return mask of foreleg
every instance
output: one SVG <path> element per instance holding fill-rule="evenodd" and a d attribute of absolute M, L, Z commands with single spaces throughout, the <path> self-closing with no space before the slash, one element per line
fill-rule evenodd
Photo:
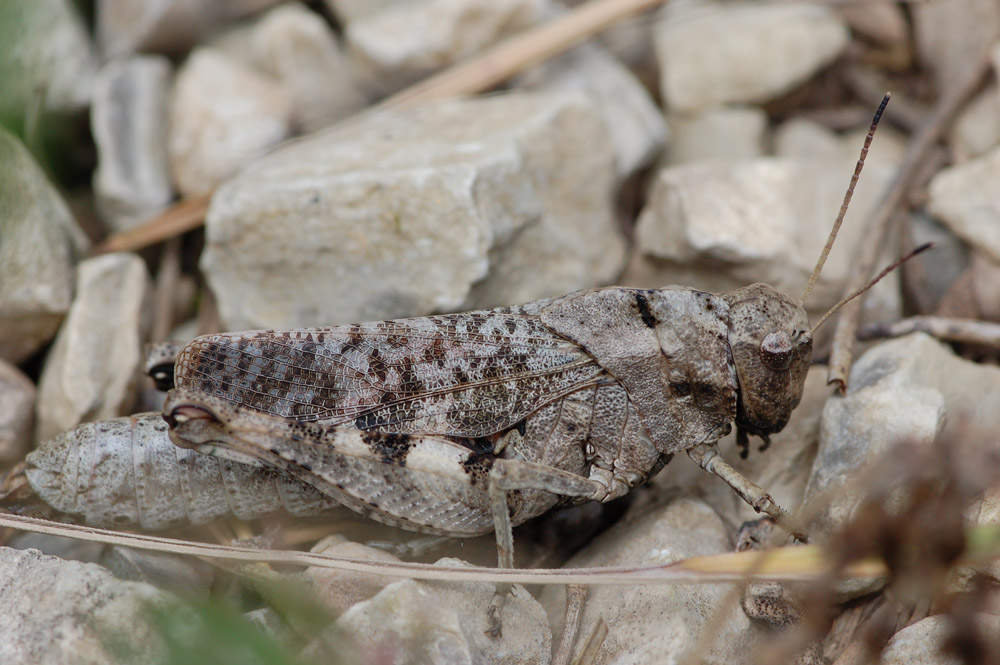
<path fill-rule="evenodd" d="M 785 510 L 781 508 L 765 490 L 748 479 L 724 460 L 714 442 L 697 446 L 687 451 L 692 460 L 706 471 L 719 477 L 731 487 L 733 491 L 758 513 L 764 513 L 799 540 L 805 542 L 807 537 L 804 531 Z"/>

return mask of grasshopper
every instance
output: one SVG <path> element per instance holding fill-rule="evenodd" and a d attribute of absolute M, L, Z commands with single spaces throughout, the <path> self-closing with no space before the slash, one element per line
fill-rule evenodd
<path fill-rule="evenodd" d="M 495 531 L 500 567 L 513 567 L 512 527 L 568 502 L 613 500 L 653 477 L 678 452 L 687 452 L 702 468 L 721 477 L 758 511 L 788 525 L 788 517 L 765 492 L 722 460 L 715 443 L 735 426 L 744 451 L 750 434 L 763 438 L 782 429 L 800 400 L 813 348 L 813 332 L 802 304 L 819 273 L 844 215 L 877 124 L 888 100 L 887 95 L 876 113 L 830 239 L 798 303 L 765 284 L 755 284 L 721 295 L 684 288 L 642 289 L 615 287 L 587 290 L 514 307 L 322 328 L 216 334 L 197 338 L 180 351 L 173 369 L 174 387 L 162 408 L 173 441 L 179 446 L 241 461 L 259 460 L 311 484 L 355 510 L 387 524 L 426 533 L 465 538 Z M 489 611 L 492 634 L 499 634 L 499 612 L 510 585 L 500 585 Z"/>

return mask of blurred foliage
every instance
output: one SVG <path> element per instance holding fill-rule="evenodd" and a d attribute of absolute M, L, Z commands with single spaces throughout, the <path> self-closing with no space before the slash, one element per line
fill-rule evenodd
<path fill-rule="evenodd" d="M 47 75 L 55 67 L 53 51 L 41 44 L 49 34 L 49 3 L 36 0 L 2 0 L 0 4 L 0 70 L 0 124 L 16 136 L 29 150 L 37 161 L 53 180 L 67 186 L 88 184 L 94 158 L 85 109 L 75 111 L 49 108 L 47 102 L 49 94 Z"/>
<path fill-rule="evenodd" d="M 195 601 L 164 609 L 158 608 L 152 610 L 153 623 L 163 638 L 166 650 L 166 663 L 181 665 L 299 665 L 303 663 L 284 645 L 274 637 L 262 631 L 239 612 L 218 602 L 206 601 Z"/>
<path fill-rule="evenodd" d="M 107 636 L 107 646 L 120 662 L 146 662 L 152 659 L 167 665 L 309 665 L 310 661 L 305 660 L 296 654 L 298 650 L 285 640 L 250 620 L 239 610 L 219 600 L 198 599 L 179 602 L 167 605 L 151 605 L 148 609 L 148 621 L 162 641 L 163 655 L 162 660 L 149 653 L 140 653 L 130 644 L 127 636 Z M 330 665 L 337 665 L 346 662 L 335 656 L 324 661 Z"/>

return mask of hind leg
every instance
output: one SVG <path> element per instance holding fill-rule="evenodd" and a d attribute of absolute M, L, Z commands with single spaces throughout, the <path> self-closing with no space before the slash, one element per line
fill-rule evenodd
<path fill-rule="evenodd" d="M 490 472 L 488 490 L 493 517 L 498 554 L 498 567 L 510 569 L 514 567 L 513 552 L 513 540 L 507 492 L 515 490 L 539 490 L 566 497 L 582 497 L 601 502 L 607 495 L 607 488 L 597 482 L 575 474 L 542 465 L 524 461 L 501 459 L 495 461 Z M 490 627 L 487 633 L 493 637 L 499 637 L 501 633 L 500 611 L 512 587 L 511 583 L 498 583 L 488 611 Z"/>

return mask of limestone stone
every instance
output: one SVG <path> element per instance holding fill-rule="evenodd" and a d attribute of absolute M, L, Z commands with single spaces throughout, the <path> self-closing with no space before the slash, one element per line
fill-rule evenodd
<path fill-rule="evenodd" d="M 720 107 L 708 109 L 698 113 L 672 115 L 669 119 L 671 138 L 666 163 L 671 165 L 704 160 L 738 161 L 763 157 L 768 121 L 766 113 L 758 107 L 743 106 L 739 107 Z"/>
<path fill-rule="evenodd" d="M 127 252 L 100 256 L 80 262 L 77 275 L 77 294 L 44 366 L 38 392 L 36 438 L 42 442 L 85 421 L 110 418 L 129 411 L 137 398 L 143 358 L 142 350 L 149 324 L 148 303 L 149 281 L 144 262 L 137 256 Z"/>
<path fill-rule="evenodd" d="M 146 551 L 118 545 L 106 548 L 100 563 L 121 580 L 147 583 L 160 588 L 196 597 L 207 597 L 214 577 L 214 569 L 212 565 L 198 558 L 170 553 Z"/>
<path fill-rule="evenodd" d="M 753 633 L 748 619 L 726 585 L 673 585 L 637 584 L 626 586 L 591 586 L 583 611 L 575 657 L 579 656 L 598 619 L 605 621 L 608 631 L 595 662 L 626 665 L 656 662 L 679 663 L 696 652 L 699 662 L 715 664 L 753 663 Z M 661 565 L 696 556 L 722 553 L 731 549 L 728 531 L 716 513 L 701 501 L 681 497 L 661 506 L 646 506 L 644 511 L 631 511 L 624 519 L 596 538 L 592 544 L 571 559 L 565 567 Z M 563 588 L 546 587 L 541 598 L 552 622 L 559 624 L 564 614 L 565 601 Z"/>
<path fill-rule="evenodd" d="M 849 34 L 843 20 L 827 7 L 818 3 L 797 2 L 793 3 L 707 3 L 689 7 L 682 4 L 674 11 L 668 10 L 664 19 L 657 25 L 654 37 L 660 66 L 661 93 L 669 110 L 673 112 L 692 112 L 719 104 L 762 102 L 787 92 L 836 58 L 848 44 Z"/>
<path fill-rule="evenodd" d="M 167 153 L 167 101 L 172 69 L 170 61 L 161 56 L 136 56 L 108 62 L 101 70 L 95 84 L 91 115 L 91 127 L 98 153 L 98 162 L 93 184 L 99 210 L 107 226 L 114 231 L 122 231 L 134 227 L 168 205 L 174 195 Z"/>
<path fill-rule="evenodd" d="M 170 130 L 168 149 L 173 176 L 179 191 L 188 196 L 206 193 L 232 174 L 249 159 L 281 141 L 289 134 L 292 106 L 288 92 L 277 82 L 231 59 L 215 49 L 201 48 L 190 55 L 178 72 L 169 108 Z"/>
<path fill-rule="evenodd" d="M 667 139 L 667 129 L 663 116 L 646 90 L 631 72 L 600 46 L 586 44 L 532 69 L 517 79 L 517 85 L 536 90 L 582 90 L 591 96 L 614 144 L 617 170 L 620 178 L 624 179 L 651 161 L 663 148 Z"/>
<path fill-rule="evenodd" d="M 515 93 L 468 100 L 452 100 L 414 110 L 378 113 L 283 147 L 252 164 L 215 194 L 206 218 L 207 246 L 200 263 L 216 296 L 224 324 L 231 329 L 327 325 L 514 304 L 605 283 L 616 277 L 624 260 L 624 243 L 611 212 L 615 157 L 590 99 L 576 92 L 540 94 Z"/>
<path fill-rule="evenodd" d="M 950 85 L 956 84 L 967 78 L 977 62 L 981 62 L 990 47 L 1000 39 L 1000 5 L 992 0 L 930 0 L 913 7 L 911 13 L 916 51 L 922 64 L 933 72 L 938 94 L 943 94 Z"/>
<path fill-rule="evenodd" d="M 284 87 L 291 99 L 293 128 L 304 133 L 315 131 L 364 108 L 369 98 L 358 81 L 353 65 L 330 26 L 317 14 L 298 2 L 288 2 L 268 11 L 249 25 L 228 31 L 212 41 L 212 45 L 272 77 Z"/>
<path fill-rule="evenodd" d="M 993 300 L 999 308 L 1000 301 L 992 291 L 1000 286 L 1000 265 L 990 261 L 982 253 L 970 251 L 968 245 L 923 210 L 916 210 L 910 213 L 910 227 L 915 247 L 930 242 L 934 242 L 934 249 L 921 255 L 921 261 L 925 275 L 921 288 L 925 291 L 924 296 L 931 306 L 943 306 L 949 292 L 964 273 L 971 277 L 971 286 L 978 302 L 985 305 L 987 300 Z M 988 284 L 984 284 L 977 278 L 981 273 L 980 269 L 966 273 L 973 261 L 987 268 Z M 936 307 L 934 311 L 943 315 L 950 315 L 938 311 Z M 998 267 L 989 271 L 990 264 Z M 980 293 L 981 289 L 976 287 L 989 287 Z M 970 304 L 963 297 L 962 304 Z"/>
<path fill-rule="evenodd" d="M 991 83 L 964 106 L 956 118 L 948 134 L 949 145 L 956 163 L 964 162 L 981 156 L 1000 144 L 1000 89 L 995 83 Z"/>
<path fill-rule="evenodd" d="M 816 122 L 800 118 L 793 118 L 779 125 L 774 132 L 774 156 L 800 159 L 819 158 L 844 160 L 850 157 L 841 138 L 832 131 Z M 860 143 L 855 148 L 856 153 L 860 148 Z M 879 139 L 883 138 L 880 132 Z"/>
<path fill-rule="evenodd" d="M 31 439 L 34 414 L 35 386 L 28 377 L 16 367 L 0 358 L 0 466 L 14 463 L 22 459 L 28 449 Z"/>
<path fill-rule="evenodd" d="M 944 441 L 971 439 L 951 436 L 962 428 L 969 432 L 994 432 L 1000 425 L 1000 368 L 973 363 L 957 357 L 949 348 L 926 335 L 918 333 L 880 344 L 868 350 L 854 363 L 846 396 L 828 400 L 822 416 L 819 449 L 805 493 L 807 503 L 822 496 L 834 496 L 821 513 L 818 523 L 825 531 L 834 528 L 848 518 L 860 499 L 859 488 L 851 484 L 876 457 L 898 443 L 927 446 L 938 438 Z"/>
<path fill-rule="evenodd" d="M 0 282 L 4 286 L 0 291 L 0 357 L 12 363 L 22 362 L 52 339 L 70 305 L 74 286 L 74 263 L 89 244 L 62 197 L 22 144 L 4 129 L 0 128 Z"/>
<path fill-rule="evenodd" d="M 345 38 L 369 85 L 381 93 L 395 91 L 440 69 L 477 53 L 489 46 L 536 23 L 543 17 L 548 6 L 547 0 L 422 0 L 414 2 L 391 3 L 381 10 L 356 16 L 346 24 Z"/>
<path fill-rule="evenodd" d="M 351 636 L 359 655 L 358 662 L 424 663 L 431 665 L 458 665 L 480 663 L 492 665 L 513 665 L 523 663 L 547 664 L 550 658 L 552 637 L 541 605 L 519 585 L 515 585 L 514 593 L 507 600 L 501 613 L 503 628 L 501 638 L 491 638 L 486 633 L 489 626 L 486 611 L 496 588 L 490 583 L 422 582 L 405 580 L 391 583 L 369 600 L 359 602 L 342 614 L 335 624 L 338 634 Z M 463 566 L 462 561 L 447 558 L 437 561 L 440 565 Z"/>
<path fill-rule="evenodd" d="M 929 198 L 927 207 L 928 211 L 969 244 L 985 252 L 995 261 L 1000 262 L 1000 193 L 994 185 L 1000 178 L 1000 147 L 996 147 L 980 157 L 965 163 L 945 168 L 935 175 L 928 188 Z"/>
<path fill-rule="evenodd" d="M 171 53 L 182 53 L 198 42 L 201 38 L 233 20 L 260 11 L 282 0 L 98 0 L 96 8 L 96 27 L 98 39 L 105 57 L 110 58 L 139 51 Z"/>
<path fill-rule="evenodd" d="M 376 13 L 394 5 L 402 4 L 410 0 L 324 0 L 325 5 L 333 16 L 337 18 L 342 24 L 346 24 L 365 15 Z"/>
<path fill-rule="evenodd" d="M 168 596 L 147 584 L 117 580 L 111 573 L 98 565 L 66 561 L 31 550 L 22 551 L 9 548 L 0 548 L 0 617 L 0 660 L 5 663 L 73 663 L 81 665 L 105 665 L 119 663 L 163 663 L 165 648 L 156 630 L 143 618 L 151 607 L 163 607 L 169 600 Z"/>
<path fill-rule="evenodd" d="M 755 282 L 765 282 L 794 298 L 800 294 L 825 242 L 842 201 L 857 155 L 848 158 L 846 150 L 841 157 L 817 155 L 813 158 L 766 158 L 736 162 L 698 162 L 663 168 L 652 183 L 647 202 L 637 221 L 635 250 L 622 281 L 630 285 L 649 287 L 678 284 L 721 293 Z M 806 306 L 811 313 L 822 313 L 839 299 L 854 259 L 851 251 L 868 231 L 860 221 L 867 219 L 895 172 L 901 153 L 890 139 L 869 153 L 869 159 L 834 249 Z M 892 275 L 875 287 L 865 303 L 865 311 L 881 317 L 899 310 L 899 296 Z M 849 136 L 841 140 L 857 149 L 862 143 Z"/>
<path fill-rule="evenodd" d="M 964 661 L 959 656 L 943 653 L 942 649 L 950 632 L 948 618 L 941 615 L 934 615 L 923 619 L 905 628 L 894 634 L 880 655 L 881 665 L 958 665 Z M 1000 633 L 1000 617 L 993 614 L 977 613 L 974 617 L 974 622 L 985 640 L 989 643 L 995 643 Z"/>
<path fill-rule="evenodd" d="M 390 577 L 344 571 L 330 568 L 310 567 L 302 574 L 314 591 L 316 599 L 336 617 L 354 605 L 370 598 L 395 580 Z M 311 552 L 354 559 L 381 561 L 399 561 L 398 557 L 388 552 L 349 541 L 340 534 L 324 538 L 311 549 Z"/>
<path fill-rule="evenodd" d="M 876 2 L 877 3 L 849 3 L 836 6 L 837 10 L 844 18 L 850 26 L 852 30 L 878 43 L 884 48 L 888 49 L 908 47 L 910 38 L 908 20 L 901 6 L 896 4 Z"/>
<path fill-rule="evenodd" d="M 97 66 L 96 55 L 83 21 L 72 0 L 35 0 L 31 2 L 6 2 L 0 5 L 0 33 L 4 46 L 0 53 L 0 79 L 3 83 L 3 91 L 0 97 L 0 114 L 23 118 L 37 113 L 39 109 L 62 111 L 79 111 L 90 102 L 92 85 Z"/>

